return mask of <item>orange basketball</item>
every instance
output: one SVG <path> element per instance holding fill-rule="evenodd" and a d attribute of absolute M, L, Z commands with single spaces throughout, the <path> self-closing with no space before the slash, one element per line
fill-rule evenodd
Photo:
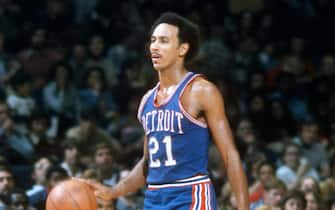
<path fill-rule="evenodd" d="M 46 210 L 97 210 L 97 202 L 94 193 L 87 184 L 83 183 L 79 181 L 73 180 L 70 179 L 62 182 L 57 185 L 52 189 L 47 198 L 46 206 Z"/>

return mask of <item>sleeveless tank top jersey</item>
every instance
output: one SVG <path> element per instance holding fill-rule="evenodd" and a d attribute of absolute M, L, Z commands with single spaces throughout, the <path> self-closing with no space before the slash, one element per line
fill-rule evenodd
<path fill-rule="evenodd" d="M 208 150 L 210 139 L 209 131 L 206 124 L 196 120 L 185 111 L 180 101 L 180 98 L 188 84 L 193 80 L 201 75 L 188 72 L 178 85 L 174 93 L 159 106 L 155 104 L 159 83 L 144 97 L 139 108 L 138 117 L 143 126 L 147 136 L 147 147 L 149 156 L 147 184 L 157 184 L 172 183 L 182 179 L 189 178 L 201 174 L 208 174 L 207 168 L 208 160 Z"/>

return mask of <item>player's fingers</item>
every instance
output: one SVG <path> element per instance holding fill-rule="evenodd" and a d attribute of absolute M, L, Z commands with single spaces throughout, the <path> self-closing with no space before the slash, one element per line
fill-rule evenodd
<path fill-rule="evenodd" d="M 107 201 L 111 201 L 112 199 L 113 198 L 109 195 L 111 194 L 105 191 L 95 191 L 94 194 L 95 192 L 95 196 L 103 200 Z"/>
<path fill-rule="evenodd" d="M 109 201 L 113 200 L 112 194 L 109 188 L 98 182 L 94 180 L 85 179 L 79 178 L 72 178 L 74 179 L 84 183 L 88 185 L 94 192 L 96 196 L 97 197 L 102 199 L 103 200 Z"/>

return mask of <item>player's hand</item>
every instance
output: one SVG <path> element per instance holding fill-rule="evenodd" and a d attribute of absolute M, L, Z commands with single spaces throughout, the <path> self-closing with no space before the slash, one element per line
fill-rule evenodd
<path fill-rule="evenodd" d="M 94 190 L 95 195 L 99 198 L 106 201 L 110 201 L 114 199 L 115 199 L 114 193 L 113 189 L 102 184 L 94 180 L 88 179 L 76 178 L 72 178 L 74 179 L 84 183 L 90 186 L 90 188 Z"/>

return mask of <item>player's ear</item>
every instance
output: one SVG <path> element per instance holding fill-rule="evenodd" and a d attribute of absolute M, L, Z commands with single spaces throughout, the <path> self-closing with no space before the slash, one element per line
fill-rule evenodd
<path fill-rule="evenodd" d="M 179 48 L 179 56 L 184 57 L 188 51 L 190 47 L 191 46 L 187 43 L 182 43 Z"/>

